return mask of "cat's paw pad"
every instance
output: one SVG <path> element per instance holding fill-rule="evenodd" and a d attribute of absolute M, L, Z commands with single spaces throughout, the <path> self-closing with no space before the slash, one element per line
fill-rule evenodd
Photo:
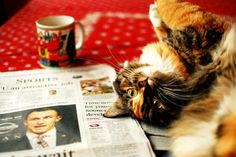
<path fill-rule="evenodd" d="M 161 19 L 159 17 L 156 5 L 155 4 L 151 4 L 149 7 L 149 17 L 153 26 L 156 27 L 162 26 L 161 25 Z"/>

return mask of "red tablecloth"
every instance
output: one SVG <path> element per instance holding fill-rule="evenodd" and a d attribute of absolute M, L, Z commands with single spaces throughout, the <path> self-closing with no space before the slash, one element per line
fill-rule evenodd
<path fill-rule="evenodd" d="M 4 24 L 0 28 L 0 72 L 33 69 L 41 68 L 39 64 L 36 43 L 36 33 L 35 22 L 38 18 L 50 15 L 68 15 L 73 16 L 76 20 L 80 20 L 85 27 L 86 35 L 86 39 L 82 50 L 77 55 L 78 61 L 78 65 L 85 65 L 101 63 L 108 63 L 115 67 L 121 66 L 124 60 L 129 60 L 139 56 L 141 52 L 141 48 L 148 43 L 157 40 L 151 24 L 148 18 L 148 9 L 153 0 L 132 0 L 128 1 L 122 0 L 71 0 L 31 0 L 28 4 Z M 221 15 L 235 17 L 236 15 L 236 5 L 234 0 L 227 0 L 223 1 L 219 0 L 187 0 L 201 6 L 205 9 Z"/>

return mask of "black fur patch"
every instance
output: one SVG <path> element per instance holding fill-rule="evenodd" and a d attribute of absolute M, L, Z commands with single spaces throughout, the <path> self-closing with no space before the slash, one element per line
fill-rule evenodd
<path fill-rule="evenodd" d="M 196 61 L 199 60 L 199 64 L 204 65 L 206 65 L 212 62 L 212 58 L 208 52 L 215 48 L 217 44 L 220 40 L 223 34 L 224 33 L 214 28 L 210 28 L 201 33 L 199 31 L 192 27 L 187 27 L 183 30 L 174 30 L 176 31 L 169 30 L 168 35 L 167 37 L 163 39 L 167 44 L 177 50 L 177 54 L 186 66 L 191 73 L 194 69 Z M 203 53 L 198 55 L 194 54 L 193 55 L 193 50 L 199 51 Z M 180 54 L 183 53 L 185 54 Z"/>

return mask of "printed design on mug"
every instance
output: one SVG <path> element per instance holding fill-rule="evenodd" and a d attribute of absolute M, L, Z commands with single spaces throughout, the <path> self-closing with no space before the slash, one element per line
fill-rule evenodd
<path fill-rule="evenodd" d="M 48 31 L 38 31 L 38 50 L 41 64 L 48 66 L 53 66 L 51 67 L 58 66 L 67 66 L 70 62 L 70 58 L 75 57 L 73 56 L 74 50 L 73 51 L 74 43 L 70 41 L 73 40 L 73 39 L 68 39 L 72 37 L 73 38 L 74 38 L 73 31 L 69 31 L 71 32 L 69 33 L 65 31 L 50 32 Z M 68 44 L 71 43 L 73 44 Z"/>

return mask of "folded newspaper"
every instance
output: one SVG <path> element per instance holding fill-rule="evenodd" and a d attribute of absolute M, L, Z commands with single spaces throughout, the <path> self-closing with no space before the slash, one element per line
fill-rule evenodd
<path fill-rule="evenodd" d="M 115 100 L 117 96 L 112 87 L 112 82 L 115 78 L 116 74 L 113 68 L 107 65 L 96 65 L 94 66 L 82 67 L 63 69 L 55 69 L 35 70 L 14 72 L 0 73 L 0 156 L 20 157 L 109 157 L 115 156 L 117 157 L 151 157 L 155 156 L 154 152 L 148 139 L 140 124 L 135 120 L 129 117 L 111 119 L 103 117 L 102 115 L 109 105 Z M 144 128 L 150 136 L 150 140 L 156 141 L 155 136 L 152 132 L 153 128 L 145 124 L 141 124 Z M 163 141 L 163 145 L 160 138 L 160 144 L 154 143 L 154 147 L 159 147 L 162 149 L 168 149 Z M 160 137 L 166 137 L 166 134 L 160 134 Z"/>

